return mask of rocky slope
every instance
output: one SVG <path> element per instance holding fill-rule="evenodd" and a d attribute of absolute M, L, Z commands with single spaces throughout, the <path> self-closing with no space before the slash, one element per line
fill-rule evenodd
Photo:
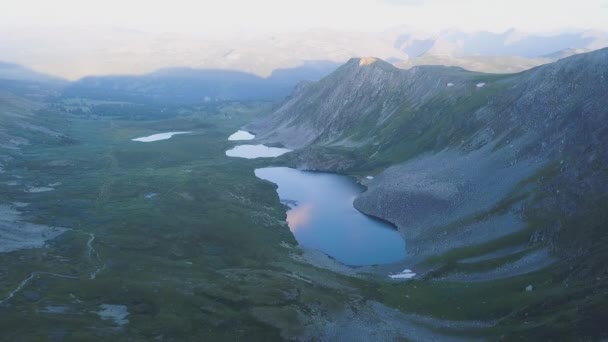
<path fill-rule="evenodd" d="M 252 124 L 247 128 L 257 133 L 260 141 L 301 149 L 286 162 L 305 169 L 338 171 L 356 174 L 378 173 L 377 178 L 365 182 L 369 189 L 355 201 L 356 207 L 365 212 L 388 220 L 396 224 L 406 240 L 412 263 L 428 266 L 433 258 L 467 248 L 472 252 L 493 253 L 496 249 L 522 247 L 525 251 L 519 258 L 538 249 L 548 251 L 528 265 L 528 272 L 538 270 L 558 260 L 584 265 L 596 265 L 606 258 L 606 253 L 591 255 L 592 250 L 605 250 L 593 236 L 607 236 L 602 226 L 608 191 L 608 154 L 606 149 L 608 128 L 608 49 L 562 59 L 558 62 L 513 75 L 486 75 L 448 67 L 415 67 L 409 70 L 400 70 L 377 59 L 353 59 L 329 76 L 316 83 L 304 84 L 267 119 Z M 589 218 L 584 225 L 572 225 L 581 217 Z"/>
<path fill-rule="evenodd" d="M 73 142 L 70 138 L 59 131 L 66 121 L 54 117 L 54 113 L 48 113 L 44 108 L 44 103 L 39 101 L 57 90 L 60 82 L 52 79 L 45 79 L 41 76 L 36 79 L 24 77 L 14 80 L 2 79 L 10 75 L 0 70 L 0 253 L 12 252 L 19 250 L 43 247 L 48 240 L 53 240 L 68 229 L 29 222 L 31 218 L 23 214 L 23 208 L 27 207 L 28 203 L 16 201 L 11 195 L 17 191 L 33 194 L 55 190 L 46 183 L 41 183 L 39 179 L 34 182 L 24 180 L 18 166 L 27 158 L 23 150 L 27 147 L 44 144 L 59 146 Z M 11 69 L 23 70 L 12 66 Z M 7 88 L 5 84 L 13 85 Z M 29 73 L 23 72 L 28 77 Z"/>

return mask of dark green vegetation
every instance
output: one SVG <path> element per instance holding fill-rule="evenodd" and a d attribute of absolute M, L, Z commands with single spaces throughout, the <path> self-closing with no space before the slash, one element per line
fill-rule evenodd
<path fill-rule="evenodd" d="M 2 178 L 10 179 L 19 174 L 21 183 L 62 183 L 55 191 L 35 194 L 24 193 L 21 186 L 2 186 L 2 203 L 18 201 L 30 204 L 23 210 L 31 221 L 73 228 L 70 232 L 51 242 L 49 248 L 0 254 L 2 267 L 1 292 L 3 298 L 33 271 L 45 271 L 77 277 L 77 281 L 43 274 L 35 277 L 22 291 L 0 308 L 2 340 L 26 340 L 62 336 L 72 339 L 107 338 L 111 335 L 149 339 L 160 336 L 168 340 L 199 340 L 203 338 L 278 338 L 279 331 L 267 325 L 255 316 L 302 302 L 315 301 L 331 307 L 339 305 L 344 294 L 298 280 L 297 274 L 306 273 L 308 277 L 320 277 L 325 281 L 347 282 L 339 277 L 290 260 L 289 253 L 294 240 L 283 222 L 284 211 L 272 186 L 254 177 L 254 163 L 224 157 L 224 151 L 232 145 L 225 138 L 265 106 L 222 105 L 212 114 L 197 112 L 187 117 L 162 121 L 131 122 L 106 119 L 86 120 L 56 112 L 38 112 L 41 117 L 61 116 L 70 123 L 55 126 L 74 140 L 68 145 L 49 143 L 34 144 L 15 156 Z M 103 303 L 127 305 L 130 313 L 128 329 L 116 330 L 112 321 L 102 321 L 95 313 Z M 193 134 L 154 143 L 132 143 L 131 138 L 160 131 L 192 129 Z M 44 313 L 46 306 L 65 306 L 69 308 L 65 314 Z M 86 249 L 90 234 L 95 235 L 93 255 Z M 100 267 L 104 267 L 92 281 L 89 276 Z"/>

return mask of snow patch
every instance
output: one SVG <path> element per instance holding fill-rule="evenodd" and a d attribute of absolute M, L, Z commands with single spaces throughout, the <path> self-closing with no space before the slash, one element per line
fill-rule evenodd
<path fill-rule="evenodd" d="M 143 137 L 132 139 L 132 141 L 145 142 L 152 142 L 161 140 L 165 140 L 169 139 L 175 135 L 182 134 L 187 134 L 192 132 L 167 132 L 165 133 L 161 133 Z"/>
<path fill-rule="evenodd" d="M 479 82 L 476 86 L 477 88 L 481 88 L 485 86 L 486 84 L 485 82 L 481 82 L 480 84 Z"/>
<path fill-rule="evenodd" d="M 231 141 L 251 140 L 255 138 L 255 135 L 252 134 L 246 131 L 245 131 L 240 130 L 229 136 L 228 140 Z"/>
<path fill-rule="evenodd" d="M 366 179 L 371 180 L 375 179 L 374 178 L 373 176 L 367 176 Z"/>
<path fill-rule="evenodd" d="M 410 279 L 416 276 L 416 273 L 409 269 L 406 269 L 401 272 L 396 274 L 393 274 L 389 275 L 389 278 L 394 279 Z"/>
<path fill-rule="evenodd" d="M 158 193 L 148 193 L 144 195 L 144 197 L 147 201 L 148 200 L 152 199 L 158 196 Z"/>
<path fill-rule="evenodd" d="M 454 83 L 447 83 L 447 87 L 451 87 L 454 86 Z"/>
<path fill-rule="evenodd" d="M 33 193 L 38 193 L 47 192 L 55 190 L 54 188 L 50 187 L 30 187 L 24 192 Z"/>
<path fill-rule="evenodd" d="M 240 145 L 233 148 L 225 152 L 226 155 L 230 157 L 237 157 L 249 159 L 262 158 L 277 157 L 284 154 L 293 151 L 285 148 L 269 147 L 261 144 L 259 145 Z"/>
<path fill-rule="evenodd" d="M 115 324 L 121 326 L 129 323 L 127 317 L 129 314 L 127 307 L 125 305 L 121 305 L 101 304 L 100 309 L 97 313 L 100 318 L 104 320 L 113 320 Z"/>

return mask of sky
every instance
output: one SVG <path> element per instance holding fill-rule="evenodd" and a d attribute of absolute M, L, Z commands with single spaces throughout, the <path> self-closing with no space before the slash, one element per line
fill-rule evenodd
<path fill-rule="evenodd" d="M 381 31 L 397 26 L 408 26 L 422 30 L 435 31 L 448 28 L 469 31 L 485 30 L 497 32 L 512 28 L 535 32 L 554 31 L 568 29 L 595 29 L 608 30 L 608 0 L 348 0 L 162 0 L 3 0 L 0 16 L 0 27 L 91 26 L 108 26 L 134 29 L 151 32 L 172 32 L 202 34 L 215 34 L 241 32 L 269 32 L 300 31 L 317 28 L 358 31 Z"/>

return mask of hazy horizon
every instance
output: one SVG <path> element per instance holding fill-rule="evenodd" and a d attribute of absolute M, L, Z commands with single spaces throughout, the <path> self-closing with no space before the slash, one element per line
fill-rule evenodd
<path fill-rule="evenodd" d="M 608 44 L 608 0 L 562 1 L 497 1 L 467 0 L 458 2 L 443 0 L 339 0 L 328 3 L 319 0 L 305 1 L 264 0 L 253 2 L 233 0 L 219 2 L 183 0 L 170 2 L 131 0 L 87 1 L 61 0 L 50 2 L 26 0 L 7 4 L 0 15 L 0 61 L 19 64 L 36 71 L 72 80 L 94 75 L 144 74 L 165 68 L 184 67 L 241 71 L 264 77 L 279 69 L 297 68 L 310 61 L 342 63 L 352 57 L 372 56 L 393 61 L 404 61 L 416 56 L 421 46 L 434 41 L 430 54 L 443 56 L 488 55 L 539 57 L 522 55 L 523 48 L 507 50 L 533 34 L 537 37 L 564 36 L 560 44 L 547 43 L 546 54 L 566 48 L 598 49 Z M 465 46 L 480 46 L 481 42 L 487 45 L 503 44 L 504 50 L 483 51 Z M 491 32 L 495 37 L 471 37 L 477 32 Z M 571 34 L 578 35 L 577 41 L 573 41 Z"/>
<path fill-rule="evenodd" d="M 5 5 L 0 16 L 0 27 L 7 28 L 74 26 L 90 26 L 119 27 L 157 33 L 164 32 L 208 34 L 211 30 L 215 36 L 230 33 L 273 33 L 308 30 L 318 28 L 352 31 L 377 32 L 404 25 L 426 31 L 438 31 L 444 29 L 455 29 L 465 31 L 482 31 L 501 32 L 512 28 L 532 32 L 541 32 L 567 30 L 608 29 L 608 0 L 562 1 L 543 0 L 533 1 L 518 0 L 504 1 L 465 0 L 456 2 L 445 0 L 336 0 L 329 3 L 319 0 L 301 1 L 264 0 L 253 2 L 243 0 L 211 1 L 180 0 L 169 2 L 134 0 L 128 1 L 110 0 L 102 1 L 98 0 L 90 1 L 61 0 L 50 2 L 38 0 L 25 0 Z"/>

